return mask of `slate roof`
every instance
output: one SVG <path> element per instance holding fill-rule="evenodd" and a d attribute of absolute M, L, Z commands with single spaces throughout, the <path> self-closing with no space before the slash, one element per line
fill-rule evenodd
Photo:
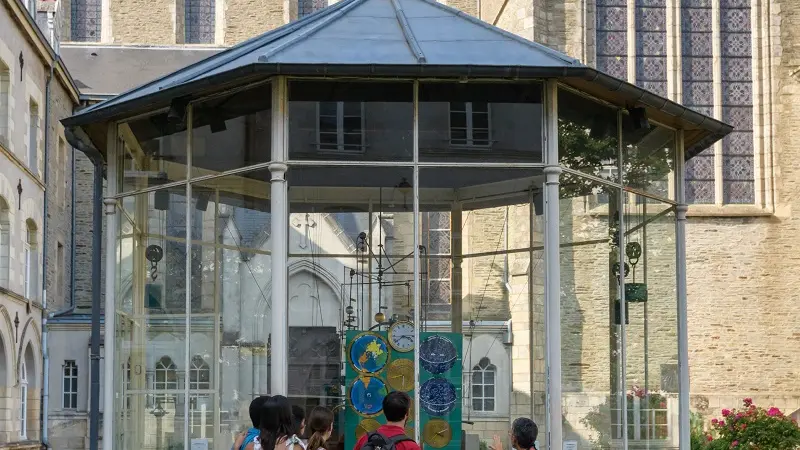
<path fill-rule="evenodd" d="M 730 126 L 631 84 L 602 73 L 566 55 L 493 26 L 433 0 L 343 0 L 336 4 L 289 24 L 246 41 L 201 61 L 81 111 L 63 122 L 66 127 L 92 126 L 105 121 L 116 120 L 154 108 L 167 106 L 176 97 L 188 98 L 272 75 L 432 77 L 483 77 L 521 79 L 556 77 L 581 90 L 620 106 L 637 105 L 649 107 L 653 118 L 676 127 L 694 131 L 685 133 L 688 153 L 697 153 L 733 130 Z"/>

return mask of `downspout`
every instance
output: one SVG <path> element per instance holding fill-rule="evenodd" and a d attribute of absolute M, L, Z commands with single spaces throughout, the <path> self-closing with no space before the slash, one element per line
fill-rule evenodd
<path fill-rule="evenodd" d="M 55 60 L 50 62 L 50 70 L 45 84 L 44 151 L 44 158 L 43 181 L 45 186 L 43 208 L 43 234 L 42 257 L 43 261 L 42 270 L 42 309 L 41 313 L 42 331 L 41 353 L 43 358 L 42 382 L 42 406 L 40 410 L 40 435 L 44 449 L 49 449 L 48 422 L 49 398 L 49 369 L 50 361 L 48 347 L 48 326 L 47 289 L 48 241 L 47 237 L 48 227 L 48 191 L 47 187 L 50 146 L 50 123 L 51 83 L 54 72 Z"/>

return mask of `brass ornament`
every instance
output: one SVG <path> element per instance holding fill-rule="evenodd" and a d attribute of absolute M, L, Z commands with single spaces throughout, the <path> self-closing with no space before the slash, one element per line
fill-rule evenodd
<path fill-rule="evenodd" d="M 355 430 L 355 436 L 357 440 L 366 435 L 377 430 L 381 425 L 377 420 L 369 418 L 360 421 Z"/>

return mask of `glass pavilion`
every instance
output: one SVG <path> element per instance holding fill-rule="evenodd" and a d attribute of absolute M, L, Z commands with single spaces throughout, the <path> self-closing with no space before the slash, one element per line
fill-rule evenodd
<path fill-rule="evenodd" d="M 344 0 L 331 7 L 141 87 L 91 107 L 64 121 L 73 147 L 102 155 L 107 165 L 106 214 L 106 307 L 106 358 L 105 411 L 115 412 L 104 424 L 104 449 L 229 449 L 236 433 L 249 426 L 248 405 L 259 394 L 283 394 L 302 407 L 325 405 L 340 413 L 349 407 L 344 376 L 348 330 L 385 330 L 395 322 L 412 322 L 417 349 L 422 331 L 462 334 L 463 383 L 460 387 L 462 448 L 476 450 L 496 433 L 503 437 L 515 417 L 530 416 L 540 425 L 539 448 L 689 448 L 683 178 L 684 162 L 731 131 L 731 127 L 437 3 L 421 0 Z M 331 448 L 344 446 L 344 414 L 339 414 Z M 431 449 L 424 423 L 408 430 Z M 415 387 L 419 387 L 420 367 L 415 360 Z"/>

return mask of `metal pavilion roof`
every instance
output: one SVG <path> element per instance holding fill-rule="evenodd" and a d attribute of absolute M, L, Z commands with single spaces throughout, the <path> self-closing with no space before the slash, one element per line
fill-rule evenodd
<path fill-rule="evenodd" d="M 251 39 L 199 62 L 83 110 L 62 122 L 68 127 L 89 126 L 166 106 L 173 98 L 198 96 L 223 86 L 231 86 L 269 75 L 411 77 L 451 77 L 527 79 L 555 77 L 574 87 L 618 106 L 645 106 L 651 119 L 686 130 L 686 150 L 689 155 L 699 152 L 732 131 L 732 127 L 633 85 L 602 73 L 566 55 L 488 24 L 464 13 L 431 0 L 344 0 L 297 21 Z"/>

